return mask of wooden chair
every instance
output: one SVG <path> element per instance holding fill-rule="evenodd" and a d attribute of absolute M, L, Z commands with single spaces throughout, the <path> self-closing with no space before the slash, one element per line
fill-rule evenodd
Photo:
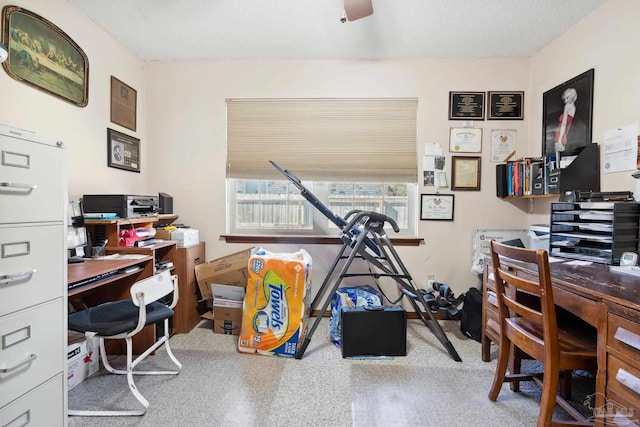
<path fill-rule="evenodd" d="M 534 381 L 542 390 L 539 416 L 537 426 L 572 425 L 594 425 L 557 393 L 561 370 L 576 370 L 595 371 L 597 367 L 596 336 L 595 331 L 584 327 L 572 327 L 571 323 L 558 325 L 552 289 L 548 257 L 547 251 L 541 249 L 535 250 L 508 246 L 491 240 L 490 245 L 496 291 L 500 329 L 498 361 L 493 382 L 489 394 L 490 401 L 496 401 L 504 382 Z M 542 381 L 537 375 L 516 372 L 506 373 L 512 346 L 544 364 L 544 372 Z M 537 278 L 518 277 L 501 263 L 506 259 L 532 264 L 537 271 Z M 553 422 L 552 417 L 556 403 L 564 409 L 577 422 L 573 423 Z M 536 304 L 522 303 L 523 300 L 531 301 L 533 296 Z M 523 294 L 526 298 L 518 297 Z"/>

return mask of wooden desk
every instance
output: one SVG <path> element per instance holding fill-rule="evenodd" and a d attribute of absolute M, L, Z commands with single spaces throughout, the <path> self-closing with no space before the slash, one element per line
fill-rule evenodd
<path fill-rule="evenodd" d="M 87 259 L 82 263 L 68 265 L 68 282 L 70 286 L 74 284 L 100 275 L 104 273 L 121 270 L 128 267 L 141 266 L 140 270 L 128 273 L 117 273 L 106 278 L 75 287 L 71 287 L 68 291 L 68 298 L 72 305 L 80 310 L 83 306 L 91 307 L 106 302 L 130 298 L 129 288 L 136 282 L 154 274 L 153 256 L 146 255 L 138 259 L 99 260 Z M 155 342 L 155 328 L 151 324 L 134 339 L 134 353 L 139 354 Z M 120 353 L 117 347 L 110 346 L 107 351 L 111 354 Z"/>
<path fill-rule="evenodd" d="M 562 262 L 552 262 L 550 266 L 555 303 L 595 327 L 598 332 L 598 370 L 596 378 L 596 425 L 611 424 L 616 417 L 617 423 L 632 422 L 628 425 L 640 425 L 640 278 L 623 274 L 611 272 L 608 265 L 594 264 L 587 266 L 572 266 Z M 482 344 L 482 359 L 487 362 L 490 358 L 490 341 L 498 343 L 499 331 L 495 301 L 495 289 L 490 258 L 485 257 L 483 285 Z M 512 262 L 507 263 L 517 276 L 526 277 L 536 277 L 537 273 L 530 265 Z"/>

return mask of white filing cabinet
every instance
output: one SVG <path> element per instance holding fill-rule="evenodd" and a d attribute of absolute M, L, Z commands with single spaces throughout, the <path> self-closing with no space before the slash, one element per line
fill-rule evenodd
<path fill-rule="evenodd" d="M 0 125 L 0 425 L 66 426 L 66 407 L 67 273 L 65 243 L 66 187 L 66 154 L 61 142 L 52 141 L 28 131 Z"/>

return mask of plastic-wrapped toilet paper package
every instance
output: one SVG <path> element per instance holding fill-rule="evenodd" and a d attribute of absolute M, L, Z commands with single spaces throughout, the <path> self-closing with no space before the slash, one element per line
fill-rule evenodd
<path fill-rule="evenodd" d="M 249 258 L 247 287 L 243 307 L 243 315 L 238 344 L 239 351 L 244 352 L 293 357 L 301 344 L 305 334 L 309 311 L 308 300 L 310 296 L 312 261 L 308 253 L 302 249 L 293 253 L 274 253 L 260 248 Z"/>

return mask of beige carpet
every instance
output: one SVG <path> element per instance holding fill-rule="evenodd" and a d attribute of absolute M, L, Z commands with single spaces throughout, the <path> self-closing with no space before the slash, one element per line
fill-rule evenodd
<path fill-rule="evenodd" d="M 538 412 L 538 391 L 533 387 L 523 387 L 524 392 L 513 394 L 505 384 L 497 402 L 490 402 L 486 396 L 493 377 L 495 358 L 487 363 L 481 361 L 480 344 L 463 336 L 459 330 L 459 321 L 442 321 L 443 328 L 462 359 L 462 363 L 453 361 L 429 329 L 417 320 L 408 320 L 408 356 L 382 360 L 343 359 L 339 349 L 329 342 L 327 330 L 328 320 L 324 319 L 316 331 L 302 360 L 238 353 L 234 336 L 213 334 L 211 321 L 204 321 L 188 334 L 175 335 L 171 340 L 171 346 L 184 367 L 180 375 L 171 377 L 136 377 L 137 387 L 152 405 L 145 416 L 136 418 L 69 418 L 70 427 L 91 426 L 331 426 L 535 426 Z M 130 394 L 124 377 L 105 374 L 92 377 L 69 392 L 70 407 L 78 408 L 82 406 L 94 409 L 113 406 L 120 408 L 136 408 L 137 402 Z M 593 380 L 588 379 L 574 383 L 574 400 L 581 404 L 587 394 L 593 392 Z M 168 357 L 161 351 L 141 364 L 169 368 Z"/>

